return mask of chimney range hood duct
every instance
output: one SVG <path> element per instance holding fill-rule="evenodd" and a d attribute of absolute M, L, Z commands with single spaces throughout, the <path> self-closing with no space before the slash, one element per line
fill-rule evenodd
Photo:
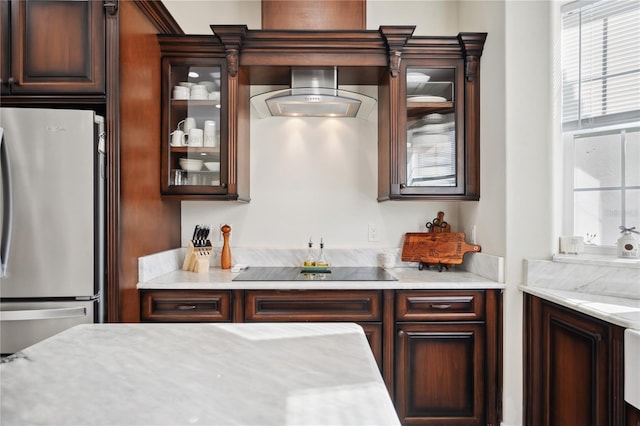
<path fill-rule="evenodd" d="M 354 117 L 367 119 L 376 103 L 374 98 L 354 92 L 338 89 L 337 68 L 298 68 L 294 67 L 291 71 L 291 88 L 263 93 L 252 97 L 251 101 L 261 118 L 272 116 L 303 117 Z"/>

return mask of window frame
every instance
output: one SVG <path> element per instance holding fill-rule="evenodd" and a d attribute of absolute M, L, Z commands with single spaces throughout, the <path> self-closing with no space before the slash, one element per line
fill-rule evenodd
<path fill-rule="evenodd" d="M 575 44 L 579 50 L 578 54 L 579 58 L 578 66 L 580 75 L 578 79 L 578 88 L 579 92 L 577 118 L 576 120 L 564 122 L 565 116 L 565 105 L 563 97 L 565 93 L 565 83 L 571 83 L 562 79 L 562 72 L 559 73 L 561 99 L 560 106 L 560 140 L 562 141 L 563 159 L 562 165 L 563 169 L 562 212 L 562 227 L 564 235 L 575 235 L 575 196 L 577 192 L 595 191 L 602 192 L 610 190 L 620 191 L 621 197 L 621 220 L 626 226 L 640 226 L 640 224 L 626 224 L 625 219 L 625 189 L 637 189 L 637 185 L 631 186 L 625 185 L 625 172 L 624 161 L 626 153 L 623 138 L 619 141 L 622 145 L 621 158 L 621 167 L 617 170 L 621 175 L 621 182 L 619 187 L 578 189 L 574 188 L 575 156 L 575 142 L 584 137 L 633 131 L 637 131 L 640 126 L 640 108 L 620 113 L 590 117 L 584 117 L 582 110 L 586 106 L 581 104 L 581 86 L 584 81 L 581 73 L 584 68 L 582 53 L 582 39 Z M 572 12 L 601 2 L 580 0 L 563 5 L 559 14 L 560 22 L 560 40 L 562 45 L 563 37 L 565 13 Z M 585 253 L 592 254 L 612 255 L 616 253 L 616 245 L 605 245 L 585 244 Z M 561 47 L 559 51 L 561 64 L 560 71 L 564 69 L 562 54 L 565 53 Z M 637 73 L 640 80 L 640 71 L 634 68 L 633 73 Z M 580 21 L 578 25 L 582 26 L 584 22 Z M 606 71 L 603 78 L 607 78 Z"/>

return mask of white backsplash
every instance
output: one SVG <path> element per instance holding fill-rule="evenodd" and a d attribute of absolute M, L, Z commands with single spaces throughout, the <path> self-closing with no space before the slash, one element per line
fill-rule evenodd
<path fill-rule="evenodd" d="M 582 260 L 575 258 L 570 262 L 565 259 L 547 260 L 525 259 L 525 272 L 524 283 L 528 286 L 586 293 L 625 298 L 640 299 L 640 269 L 632 263 L 623 264 L 605 263 L 600 258 L 590 262 L 587 258 Z"/>

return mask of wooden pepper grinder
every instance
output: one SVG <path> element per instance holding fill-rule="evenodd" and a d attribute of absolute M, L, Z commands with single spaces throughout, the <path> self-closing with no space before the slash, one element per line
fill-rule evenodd
<path fill-rule="evenodd" d="M 229 243 L 229 238 L 231 230 L 230 226 L 225 224 L 221 227 L 221 231 L 223 235 L 223 245 L 221 255 L 221 269 L 230 269 L 232 261 L 231 260 L 231 251 Z"/>

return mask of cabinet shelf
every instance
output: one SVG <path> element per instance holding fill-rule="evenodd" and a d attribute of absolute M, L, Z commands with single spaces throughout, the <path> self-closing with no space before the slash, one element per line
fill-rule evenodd
<path fill-rule="evenodd" d="M 196 147 L 183 146 L 179 147 L 171 147 L 170 149 L 172 153 L 179 154 L 220 154 L 220 147 Z"/>
<path fill-rule="evenodd" d="M 171 102 L 172 106 L 177 107 L 181 106 L 186 108 L 187 106 L 191 107 L 195 106 L 212 107 L 220 108 L 220 100 L 196 100 L 184 99 L 186 100 L 178 99 L 172 99 Z"/>

